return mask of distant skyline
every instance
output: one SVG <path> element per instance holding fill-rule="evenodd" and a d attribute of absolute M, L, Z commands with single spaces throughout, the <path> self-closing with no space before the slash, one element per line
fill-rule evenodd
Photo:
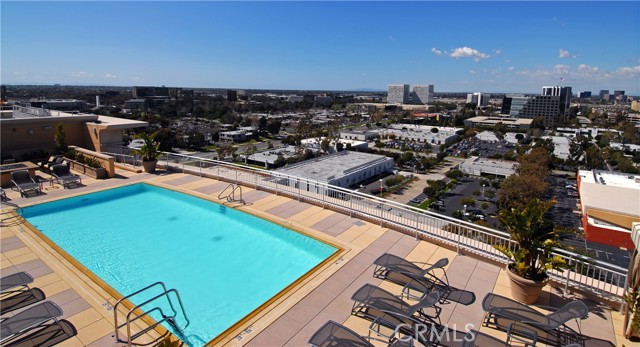
<path fill-rule="evenodd" d="M 435 92 L 507 92 L 540 93 L 543 85 L 564 85 L 572 87 L 574 93 L 587 90 L 596 95 L 600 89 L 625 90 L 627 95 L 640 95 L 640 1 L 602 2 L 457 2 L 316 2 L 312 1 L 270 2 L 172 2 L 168 1 L 116 2 L 73 1 L 22 2 L 1 1 L 1 79 L 3 84 L 53 84 L 126 86 L 149 85 L 201 88 L 340 90 L 370 89 L 385 90 L 389 84 L 435 84 Z"/>

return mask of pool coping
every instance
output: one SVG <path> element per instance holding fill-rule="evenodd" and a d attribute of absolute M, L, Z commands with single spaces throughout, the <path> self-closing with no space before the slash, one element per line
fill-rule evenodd
<path fill-rule="evenodd" d="M 317 233 L 309 228 L 289 222 L 285 223 L 269 217 L 266 213 L 261 213 L 244 208 L 247 205 L 228 205 L 215 200 L 212 196 L 150 180 L 143 180 L 111 187 L 107 187 L 88 192 L 84 192 L 22 205 L 20 208 L 24 208 L 79 196 L 116 189 L 138 184 L 145 184 L 182 193 L 209 201 L 263 219 L 331 246 L 337 249 L 331 255 L 296 279 L 242 318 L 203 345 L 206 346 L 214 346 L 228 343 L 238 336 L 247 326 L 268 314 L 272 310 L 283 303 L 295 293 L 302 290 L 311 280 L 321 274 L 329 276 L 336 272 L 345 262 L 338 267 L 330 268 L 332 264 L 352 251 L 359 252 L 342 241 L 325 234 Z M 30 231 L 59 254 L 82 274 L 86 276 L 108 294 L 116 300 L 121 300 L 124 296 L 87 268 L 31 224 L 30 222 L 23 218 L 23 225 Z M 154 330 L 162 336 L 170 335 L 177 340 L 181 339 L 162 325 L 155 325 Z M 143 315 L 141 320 L 150 326 L 157 322 L 148 315 Z M 128 310 L 136 306 L 130 300 L 126 299 L 121 302 Z M 133 313 L 140 315 L 145 312 L 138 307 Z M 302 298 L 288 304 L 294 305 Z M 307 288 L 310 292 L 315 288 Z M 15 208 L 13 213 L 17 214 Z"/>

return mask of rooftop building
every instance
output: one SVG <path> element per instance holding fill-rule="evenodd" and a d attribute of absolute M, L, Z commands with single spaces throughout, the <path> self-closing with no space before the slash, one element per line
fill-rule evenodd
<path fill-rule="evenodd" d="M 577 177 L 584 232 L 587 240 L 603 244 L 629 249 L 634 247 L 630 237 L 632 224 L 640 221 L 640 175 L 627 174 L 597 170 L 588 171 L 580 170 Z"/>
<path fill-rule="evenodd" d="M 489 174 L 506 177 L 514 174 L 518 164 L 516 162 L 501 160 L 477 157 L 474 156 L 467 159 L 462 163 L 460 165 L 460 170 L 468 174 L 479 176 L 483 174 Z"/>
<path fill-rule="evenodd" d="M 109 148 L 122 146 L 123 140 L 123 131 L 127 129 L 147 127 L 147 122 L 90 114 L 75 114 L 38 108 L 22 106 L 14 106 L 10 112 L 4 112 L 0 121 L 2 155 L 17 158 L 27 154 L 42 150 L 54 154 L 56 146 L 54 142 L 55 130 L 58 124 L 62 122 L 66 135 L 67 145 L 73 145 L 99 152 L 108 152 Z"/>
<path fill-rule="evenodd" d="M 439 145 L 442 144 L 448 144 L 456 140 L 458 136 L 457 132 L 463 128 L 445 127 L 429 126 L 405 124 L 392 124 L 389 128 L 381 130 L 381 135 L 388 136 L 394 135 L 396 139 L 408 141 L 413 141 L 421 143 L 426 143 Z M 437 128 L 437 131 L 432 130 Z"/>
<path fill-rule="evenodd" d="M 558 136 L 543 136 L 542 139 L 552 139 L 554 146 L 554 151 L 553 153 L 555 156 L 564 160 L 568 159 L 570 152 L 569 150 L 571 141 L 572 141 L 570 137 Z"/>
<path fill-rule="evenodd" d="M 384 156 L 352 151 L 343 151 L 335 154 L 319 157 L 292 165 L 276 170 L 277 172 L 330 184 L 346 188 L 352 186 L 356 185 L 363 181 L 386 172 L 392 172 L 393 168 L 393 159 Z"/>
<path fill-rule="evenodd" d="M 503 117 L 481 116 L 476 116 L 464 120 L 464 124 L 468 126 L 488 126 L 492 127 L 499 123 L 503 124 L 509 128 L 518 129 L 529 129 L 533 119 L 529 118 L 521 118 Z"/>

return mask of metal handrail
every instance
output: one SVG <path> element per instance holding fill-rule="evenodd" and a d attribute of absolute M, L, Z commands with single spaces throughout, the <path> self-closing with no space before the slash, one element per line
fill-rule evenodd
<path fill-rule="evenodd" d="M 309 179 L 242 165 L 186 155 L 163 152 L 158 164 L 168 169 L 176 169 L 182 172 L 216 179 L 275 193 L 277 195 L 285 195 L 323 207 L 328 208 L 407 232 L 416 236 L 435 240 L 453 246 L 459 251 L 466 251 L 507 264 L 509 259 L 493 247 L 498 244 L 514 252 L 518 246 L 509 233 L 475 224 L 430 211 L 425 210 Z M 597 294 L 612 295 L 617 301 L 623 301 L 622 289 L 626 284 L 627 270 L 608 263 L 565 250 L 555 249 L 554 252 L 572 266 L 568 271 L 551 271 L 551 275 L 556 281 L 564 282 L 566 286 L 589 290 Z M 588 276 L 599 276 L 598 281 Z"/>
<path fill-rule="evenodd" d="M 141 304 L 134 306 L 128 313 L 126 317 L 127 335 L 127 342 L 129 346 L 131 345 L 130 322 L 131 324 L 130 317 L 131 313 L 137 309 L 161 297 L 166 297 L 170 307 L 171 307 L 174 317 L 178 311 L 176 310 L 168 293 L 174 292 L 176 296 L 184 318 L 187 324 L 185 325 L 183 329 L 187 327 L 190 323 L 185 311 L 182 301 L 178 292 L 174 289 L 167 290 L 166 286 L 163 281 L 158 281 L 125 296 L 118 300 L 113 307 L 114 315 L 114 327 L 116 340 L 121 342 L 119 335 L 119 328 L 121 327 L 118 323 L 118 311 L 117 309 L 120 304 L 126 300 L 134 296 L 150 289 L 156 286 L 162 286 L 162 293 L 157 295 Z"/>

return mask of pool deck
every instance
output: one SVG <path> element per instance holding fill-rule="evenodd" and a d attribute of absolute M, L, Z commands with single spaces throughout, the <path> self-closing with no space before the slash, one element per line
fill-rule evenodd
<path fill-rule="evenodd" d="M 449 281 L 452 286 L 475 294 L 475 301 L 468 305 L 452 302 L 441 305 L 440 321 L 461 331 L 469 323 L 482 332 L 504 339 L 506 334 L 493 328 L 481 327 L 483 316 L 481 301 L 488 292 L 509 296 L 508 278 L 502 267 L 429 242 L 417 240 L 413 237 L 375 224 L 316 206 L 266 192 L 243 187 L 243 197 L 248 205 L 230 205 L 237 208 L 343 246 L 346 250 L 339 258 L 327 264 L 318 272 L 306 278 L 297 286 L 240 326 L 215 345 L 236 346 L 306 346 L 310 336 L 326 321 L 333 320 L 346 325 L 362 335 L 367 335 L 370 322 L 350 315 L 352 304 L 351 295 L 366 282 L 399 294 L 401 290 L 399 286 L 374 278 L 372 262 L 383 253 L 389 252 L 411 261 L 432 263 L 444 257 L 449 259 L 447 270 Z M 10 200 L 2 205 L 2 227 L 0 232 L 1 276 L 20 271 L 27 271 L 35 277 L 33 286 L 41 289 L 48 298 L 63 307 L 64 317 L 76 327 L 78 334 L 60 345 L 67 346 L 124 346 L 114 340 L 112 307 L 116 300 L 22 223 L 20 219 L 7 212 L 14 205 L 23 206 L 142 181 L 179 190 L 218 201 L 217 196 L 229 183 L 190 175 L 174 173 L 147 174 L 118 170 L 116 179 L 96 180 L 83 176 L 84 186 L 68 190 L 45 182 L 43 195 L 22 199 L 16 191 L 5 189 Z M 622 337 L 622 317 L 617 310 L 589 301 L 590 315 L 582 324 L 582 334 L 593 338 L 587 341 L 587 346 L 631 346 L 635 344 Z M 563 293 L 562 289 L 547 286 L 537 305 L 558 306 L 579 296 L 573 293 Z M 158 337 L 158 333 L 153 332 L 144 339 L 152 340 Z M 48 178 L 47 174 L 37 173 L 44 178 Z M 6 317 L 18 311 L 1 315 Z"/>

